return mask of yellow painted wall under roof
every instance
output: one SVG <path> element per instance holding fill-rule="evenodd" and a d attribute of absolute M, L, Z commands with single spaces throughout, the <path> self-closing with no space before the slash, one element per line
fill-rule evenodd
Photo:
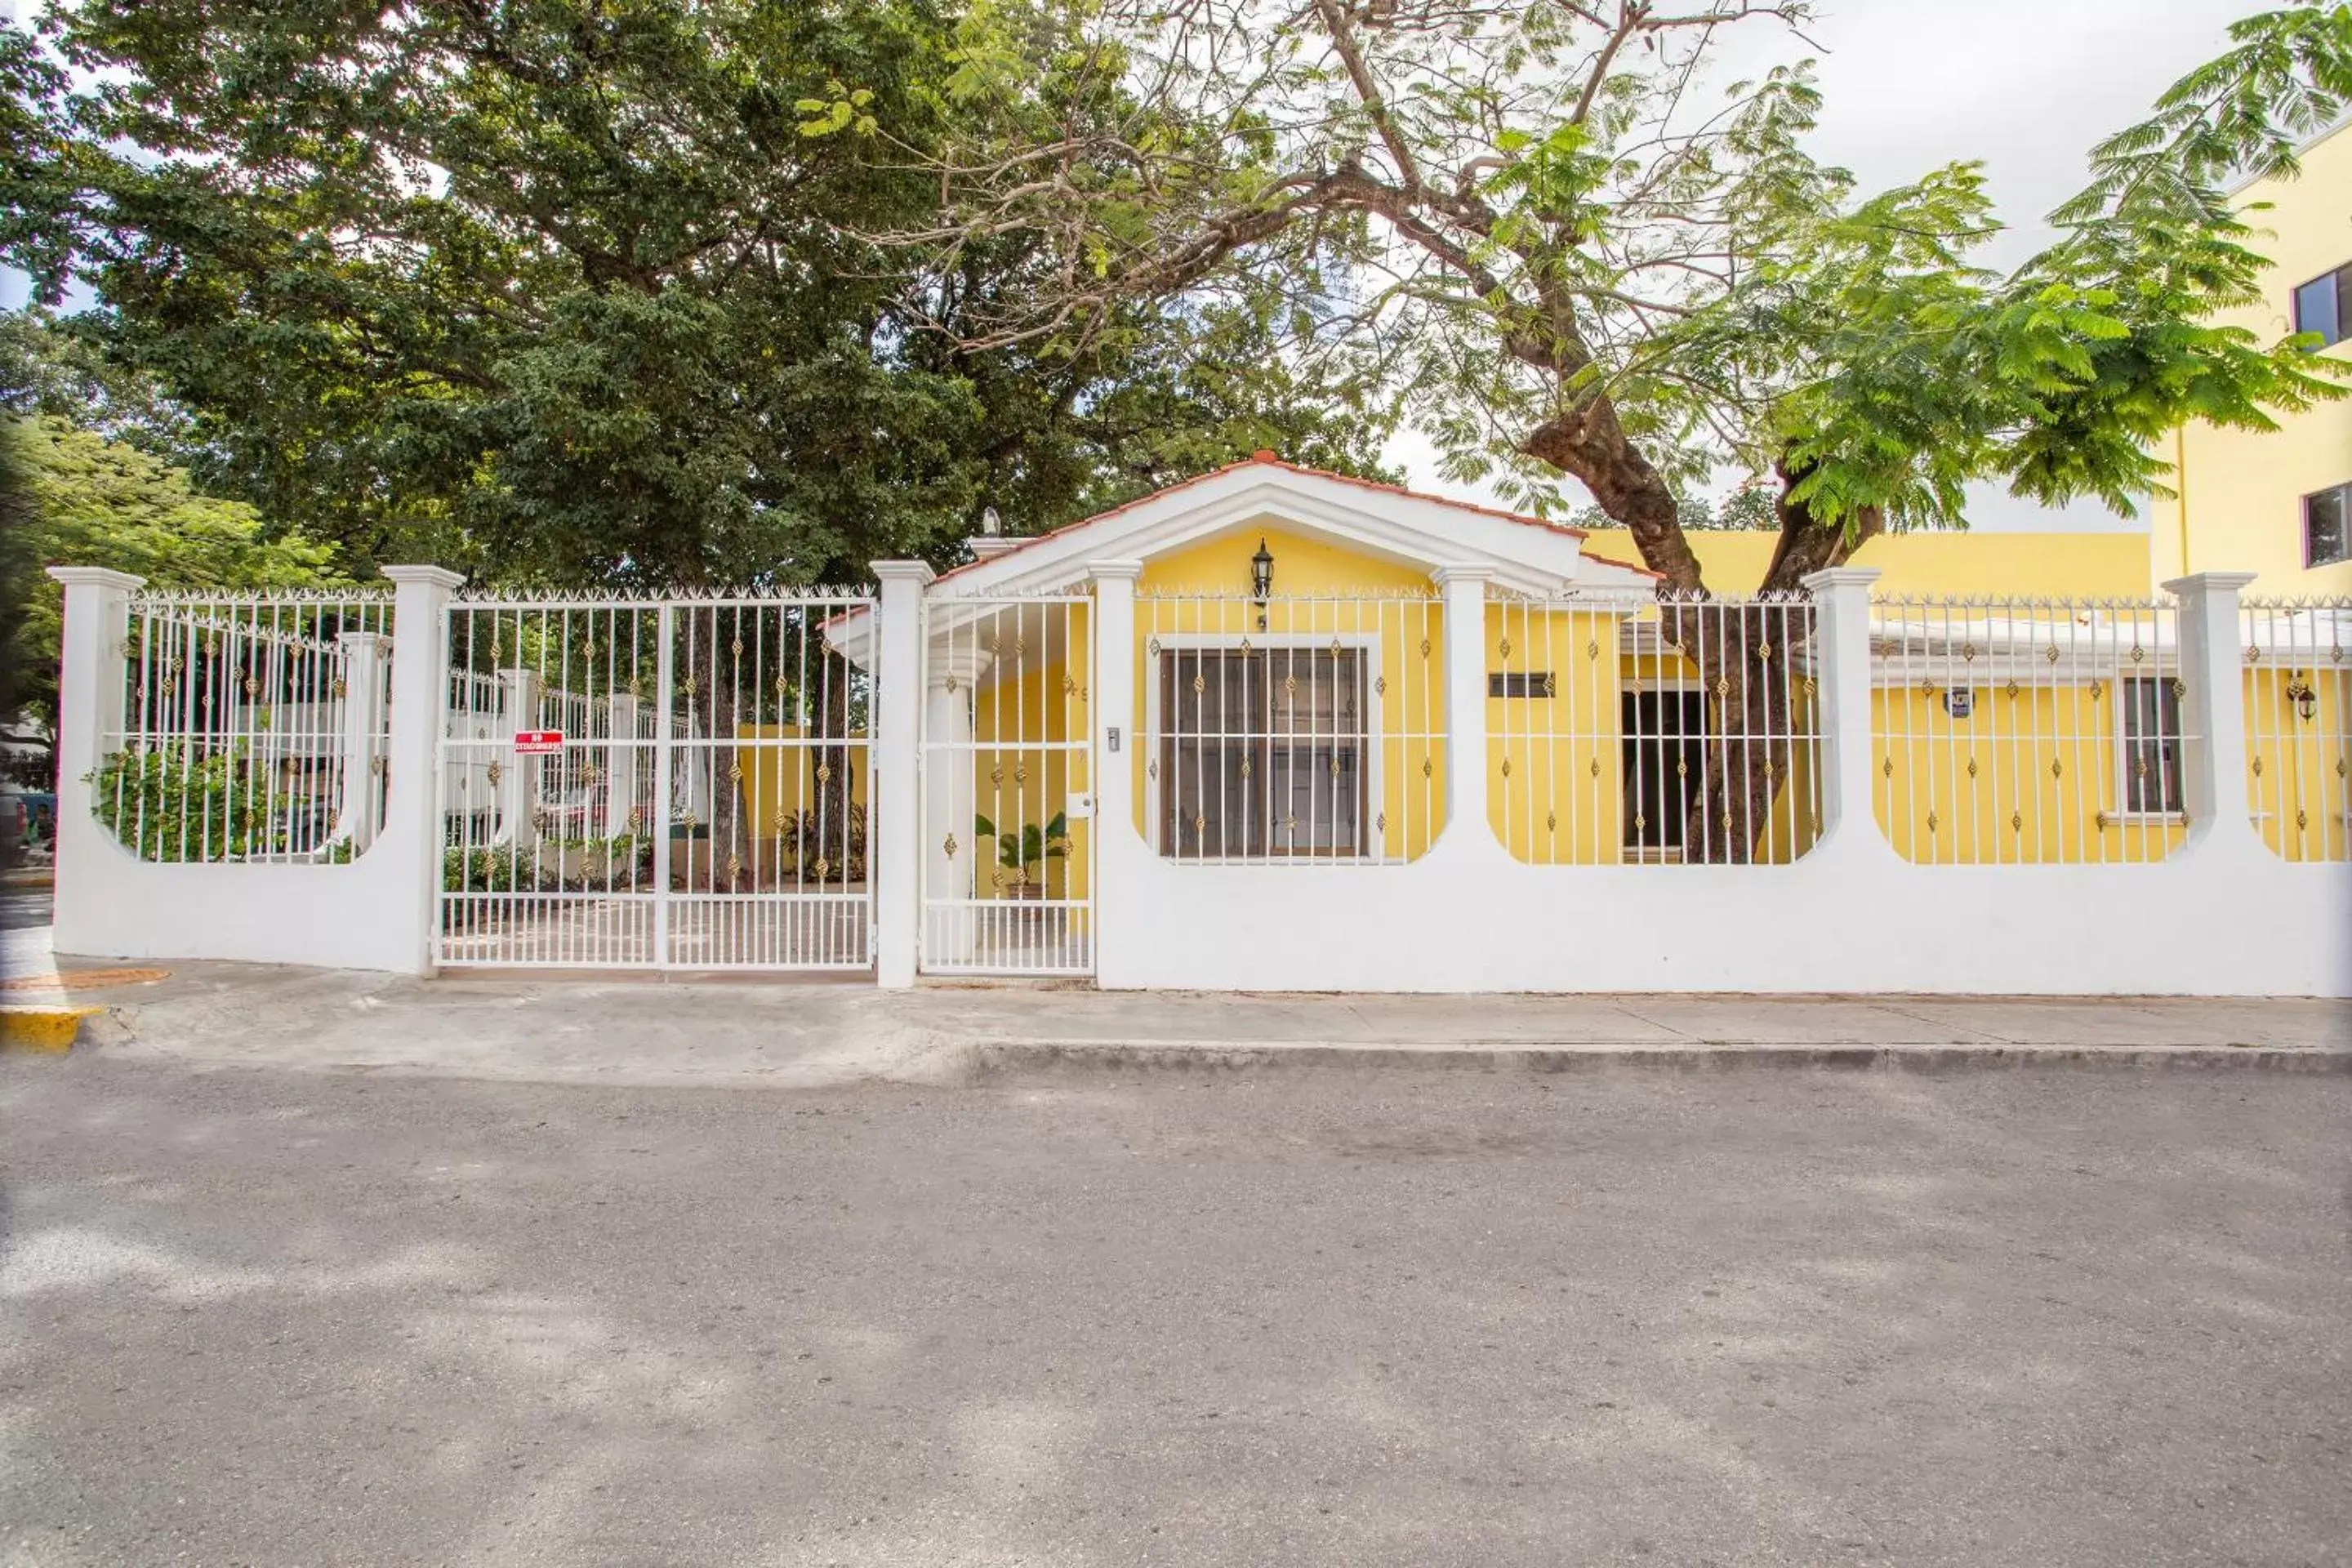
<path fill-rule="evenodd" d="M 2352 398 L 2279 416 L 2279 430 L 2264 433 L 2192 425 L 2179 432 L 2171 453 L 2178 500 L 2156 503 L 2152 576 L 2158 582 L 2190 572 L 2241 570 L 2257 573 L 2251 595 L 2352 595 L 2352 560 L 2307 570 L 2304 565 L 2302 497 L 2352 479 Z M 2299 179 L 2256 181 L 2236 195 L 2246 221 L 2257 230 L 2251 246 L 2271 259 L 2260 302 L 2224 312 L 2218 320 L 2250 330 L 2267 347 L 2293 331 L 2293 290 L 2352 258 L 2352 126 L 2347 123 L 2305 149 Z M 2352 337 L 2323 352 L 2338 360 L 2352 359 Z"/>
<path fill-rule="evenodd" d="M 1425 569 L 1348 550 L 1334 542 L 1275 527 L 1246 526 L 1150 559 L 1138 582 L 1135 708 L 1139 731 L 1131 756 L 1137 830 L 1154 842 L 1157 746 L 1149 732 L 1161 657 L 1195 637 L 1234 647 L 1245 639 L 1265 647 L 1378 644 L 1368 718 L 1376 730 L 1367 839 L 1385 860 L 1412 860 L 1425 853 L 1445 817 L 1443 611 Z M 1275 561 L 1274 591 L 1260 628 L 1251 594 L 1251 560 L 1262 539 Z"/>
<path fill-rule="evenodd" d="M 1875 592 L 1890 595 L 2140 596 L 2150 592 L 2149 533 L 2142 528 L 2109 531 L 2062 532 L 1985 532 L 1925 530 L 1873 538 L 1862 546 L 1850 564 L 1878 569 L 1882 574 Z M 1754 591 L 1768 567 L 1779 535 L 1770 530 L 1701 530 L 1687 534 L 1711 592 L 1740 595 Z M 1612 529 L 1593 531 L 1583 545 L 1588 553 L 1640 565 L 1640 557 L 1630 532 Z"/>
<path fill-rule="evenodd" d="M 1227 646 L 1379 642 L 1372 842 L 1382 859 L 1412 859 L 1425 852 L 1445 823 L 1444 612 L 1423 570 L 1270 527 L 1263 536 L 1276 561 L 1276 593 L 1262 629 L 1249 595 L 1249 560 L 1261 536 L 1253 526 L 1149 561 L 1137 591 L 1136 733 L 1126 746 L 1135 790 L 1135 830 L 1152 839 L 1156 657 L 1192 637 Z M 1874 696 L 1875 816 L 1897 852 L 1920 861 L 2136 861 L 2163 858 L 2185 838 L 2180 819 L 2126 813 L 2115 689 L 2087 675 L 2007 695 L 1994 680 L 1976 686 L 1973 720 L 1954 720 L 1937 692 L 1883 687 Z M 1487 698 L 1489 828 L 1514 857 L 1535 863 L 1606 863 L 1629 858 L 1621 697 L 1636 681 L 1695 682 L 1696 669 L 1675 657 L 1626 652 L 1614 614 L 1490 603 L 1485 630 L 1488 669 L 1552 672 L 1552 695 Z M 1087 605 L 1071 609 L 1073 657 L 1000 665 L 975 703 L 980 809 L 1007 829 L 1045 821 L 1089 787 L 1082 754 L 1061 747 L 1089 724 Z M 2275 849 L 2299 831 L 2309 857 L 2344 853 L 2352 784 L 2333 749 L 2351 703 L 2343 679 L 2321 689 L 2316 720 L 2284 720 L 2283 672 L 2248 674 L 2255 753 L 2281 797 L 2260 825 Z M 1794 746 L 1758 858 L 1783 861 L 1803 853 L 1818 835 L 1817 757 L 1809 739 Z M 2096 570 L 2074 591 L 2121 590 L 2119 559 L 2131 536 L 2063 535 Z M 1089 825 L 1074 821 L 1072 857 L 1045 868 L 1050 897 L 1086 896 Z M 1998 559 L 2044 535 L 1934 535 L 1937 556 L 1988 546 Z M 2043 577 L 2020 592 L 2060 594 L 2067 587 Z M 2000 584 L 1972 576 L 1954 592 Z M 982 897 L 997 891 L 983 866 Z M 1044 744 L 989 746 L 1026 737 Z"/>

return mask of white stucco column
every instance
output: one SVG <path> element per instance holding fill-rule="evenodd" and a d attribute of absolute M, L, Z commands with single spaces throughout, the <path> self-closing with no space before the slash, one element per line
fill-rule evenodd
<path fill-rule="evenodd" d="M 1134 753 L 1146 743 L 1137 710 L 1135 588 L 1143 566 L 1139 561 L 1098 562 L 1090 568 L 1093 582 L 1092 776 L 1095 799 L 1092 900 L 1097 976 L 1121 973 L 1128 952 L 1149 939 L 1149 896 L 1141 887 L 1137 860 L 1149 852 L 1136 827 Z"/>
<path fill-rule="evenodd" d="M 1097 855 L 1110 823 L 1132 833 L 1135 817 L 1132 754 L 1144 742 L 1139 733 L 1136 700 L 1135 586 L 1142 569 L 1141 562 L 1098 562 L 1089 568 L 1094 585 L 1094 676 L 1092 685 L 1094 772 Z"/>
<path fill-rule="evenodd" d="M 635 694 L 616 692 L 608 700 L 609 729 L 604 761 L 606 795 L 602 831 L 606 837 L 618 837 L 630 833 L 628 818 L 636 803 L 639 750 L 637 743 L 640 700 Z"/>
<path fill-rule="evenodd" d="M 921 561 L 884 561 L 871 563 L 880 586 L 871 657 L 875 707 L 868 858 L 874 895 L 877 984 L 887 989 L 911 987 L 917 973 L 921 913 L 920 877 L 923 826 L 919 783 L 923 705 L 923 594 L 934 573 Z"/>
<path fill-rule="evenodd" d="M 106 884 L 95 858 L 123 854 L 93 815 L 89 776 L 124 731 L 126 697 L 125 663 L 131 595 L 144 584 L 139 576 L 100 568 L 51 567 L 47 574 L 63 585 L 64 597 L 56 759 L 57 763 L 54 927 L 57 952 L 105 954 Z"/>
<path fill-rule="evenodd" d="M 1870 639 L 1870 595 L 1880 573 L 1874 568 L 1838 567 L 1810 574 L 1801 581 L 1814 601 L 1815 657 L 1819 668 L 1819 720 L 1822 731 L 1821 784 L 1824 815 L 1822 844 L 1850 849 L 1874 843 L 1891 857 L 1893 852 L 1874 822 L 1872 779 L 1873 675 Z"/>
<path fill-rule="evenodd" d="M 1447 824 L 1441 840 L 1454 853 L 1492 846 L 1499 856 L 1503 850 L 1492 833 L 1488 816 L 1486 669 L 1484 646 L 1487 587 L 1493 574 L 1486 567 L 1444 564 L 1431 572 L 1442 595 L 1447 779 L 1446 784 Z"/>
<path fill-rule="evenodd" d="M 439 742 L 446 723 L 449 670 L 445 621 L 447 603 L 463 579 L 456 573 L 427 565 L 386 566 L 384 575 L 395 584 L 391 693 L 383 826 L 362 864 L 387 877 L 396 894 L 366 917 L 397 923 L 397 931 L 387 932 L 387 949 L 402 961 L 386 965 L 406 973 L 431 973 L 434 930 L 441 877 L 442 838 L 438 797 Z"/>
<path fill-rule="evenodd" d="M 495 795 L 497 818 L 493 827 L 493 839 L 509 839 L 519 853 L 533 852 L 539 836 L 534 814 L 541 770 L 541 758 L 518 752 L 512 745 L 515 732 L 537 728 L 541 683 L 537 671 L 519 667 L 499 672 L 505 727 L 501 775 Z"/>
<path fill-rule="evenodd" d="M 389 647 L 383 634 L 373 631 L 352 631 L 338 635 L 338 677 L 342 688 L 342 721 L 340 741 L 340 803 L 331 839 L 350 842 L 355 853 L 372 845 L 377 830 L 379 733 L 384 714 L 383 671 Z"/>
<path fill-rule="evenodd" d="M 2184 684 L 2178 702 L 2182 737 L 2182 785 L 2191 842 L 2202 846 L 2219 839 L 2231 853 L 2257 853 L 2248 788 L 2240 595 L 2256 574 L 2238 572 L 2207 572 L 2172 580 L 2162 585 L 2179 600 L 2179 679 Z"/>

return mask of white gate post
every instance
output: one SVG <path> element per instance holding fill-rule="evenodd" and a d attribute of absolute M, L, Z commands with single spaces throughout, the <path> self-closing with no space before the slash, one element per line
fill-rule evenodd
<path fill-rule="evenodd" d="M 921 914 L 920 872 L 923 832 L 919 773 L 924 677 L 923 594 L 934 573 L 921 561 L 881 561 L 871 564 L 880 586 L 872 659 L 876 713 L 871 762 L 873 816 L 868 831 L 868 861 L 873 890 L 877 984 L 888 988 L 909 988 L 916 979 Z"/>
<path fill-rule="evenodd" d="M 404 897 L 380 914 L 404 926 L 399 944 L 409 961 L 400 967 L 406 973 L 431 973 L 433 967 L 433 939 L 442 871 L 442 828 L 439 813 L 440 742 L 446 722 L 449 669 L 446 614 L 450 596 L 463 580 L 457 574 L 429 565 L 386 566 L 384 575 L 395 584 L 392 665 L 392 689 L 383 825 L 363 865 L 391 868 Z"/>
<path fill-rule="evenodd" d="M 378 730 L 383 714 L 384 637 L 376 631 L 351 631 L 338 635 L 339 677 L 342 689 L 342 725 L 341 740 L 339 810 L 330 841 L 349 841 L 354 855 L 369 847 L 375 837 L 380 788 L 377 777 Z"/>
<path fill-rule="evenodd" d="M 56 756 L 54 945 L 58 952 L 104 953 L 107 892 L 94 857 L 111 852 L 93 812 L 91 774 L 100 763 L 104 747 L 119 742 L 125 727 L 125 671 L 131 595 L 145 580 L 109 569 L 58 566 L 47 573 L 65 588 Z"/>
<path fill-rule="evenodd" d="M 2201 847 L 2219 838 L 2233 852 L 2257 852 L 2248 795 L 2243 668 L 2240 647 L 2240 594 L 2255 574 L 2208 571 L 2162 584 L 2179 600 L 2179 679 L 2184 683 L 2178 701 L 2183 749 L 2182 783 L 2190 841 Z"/>
<path fill-rule="evenodd" d="M 1824 815 L 1821 843 L 1849 850 L 1874 843 L 1892 857 L 1892 847 L 1874 825 L 1872 773 L 1873 675 L 1870 639 L 1870 594 L 1881 573 L 1874 568 L 1839 567 L 1809 574 L 1800 581 L 1813 599 L 1816 659 L 1819 665 L 1822 789 Z"/>
<path fill-rule="evenodd" d="M 630 833 L 628 816 L 635 807 L 639 700 L 635 694 L 616 692 L 608 698 L 608 734 L 604 772 L 606 797 L 601 830 L 606 838 L 619 838 Z"/>
<path fill-rule="evenodd" d="M 1095 798 L 1093 905 L 1095 966 L 1097 976 L 1116 973 L 1129 943 L 1142 941 L 1143 914 L 1131 919 L 1129 900 L 1136 897 L 1136 881 L 1128 872 L 1128 861 L 1141 847 L 1135 830 L 1133 749 L 1143 744 L 1136 711 L 1135 587 L 1143 567 L 1139 561 L 1096 563 L 1090 569 L 1094 585 L 1093 774 Z"/>
<path fill-rule="evenodd" d="M 1484 646 L 1487 587 L 1492 574 L 1486 567 L 1442 564 L 1431 573 L 1442 593 L 1446 742 L 1446 824 L 1440 839 L 1455 854 L 1491 846 L 1498 855 L 1503 852 L 1488 819 L 1487 687 Z"/>
<path fill-rule="evenodd" d="M 492 839 L 509 838 L 517 854 L 535 853 L 537 832 L 535 810 L 539 791 L 540 758 L 517 752 L 512 743 L 515 731 L 537 728 L 540 690 L 538 672 L 528 668 L 518 668 L 499 671 L 506 733 L 503 745 L 504 765 L 500 784 L 495 794 L 497 818 L 493 826 Z"/>

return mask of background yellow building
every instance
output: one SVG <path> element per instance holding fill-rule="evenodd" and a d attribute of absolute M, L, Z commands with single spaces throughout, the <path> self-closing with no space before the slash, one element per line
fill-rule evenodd
<path fill-rule="evenodd" d="M 2178 499 L 2156 507 L 2149 541 L 2155 581 L 2212 569 L 2257 572 L 2252 595 L 2352 594 L 2352 534 L 2347 534 L 2347 507 L 2352 507 L 2352 400 L 2339 400 L 2283 417 L 2277 432 L 2259 433 L 2190 425 L 2177 433 L 2171 456 Z M 2271 342 L 2296 330 L 2319 331 L 2331 356 L 2352 359 L 2352 121 L 2322 135 L 2305 150 L 2299 179 L 2252 181 L 2235 196 L 2258 235 L 2253 245 L 2272 259 L 2261 303 L 2231 312 L 2225 319 Z"/>

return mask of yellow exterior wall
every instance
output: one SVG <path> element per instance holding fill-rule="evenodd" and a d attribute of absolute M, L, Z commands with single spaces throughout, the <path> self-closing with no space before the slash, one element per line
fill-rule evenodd
<path fill-rule="evenodd" d="M 1423 570 L 1269 527 L 1262 535 L 1276 562 L 1275 593 L 1262 627 L 1249 597 L 1249 562 L 1262 533 L 1250 526 L 1150 561 L 1137 587 L 1136 732 L 1127 744 L 1139 833 L 1152 837 L 1156 643 L 1175 647 L 1191 637 L 1268 646 L 1378 639 L 1373 691 L 1378 759 L 1372 839 L 1383 858 L 1409 860 L 1425 853 L 1445 820 L 1444 613 Z M 2123 816 L 2115 692 L 2082 687 L 1978 690 L 1972 720 L 1950 719 L 1937 692 L 1882 689 L 1874 698 L 1876 817 L 1897 852 L 1918 861 L 2138 861 L 2162 858 L 2183 840 L 2182 822 Z M 1696 684 L 1696 668 L 1676 655 L 1623 656 L 1616 615 L 1489 604 L 1484 633 L 1487 669 L 1554 673 L 1552 696 L 1487 698 L 1488 826 L 1513 857 L 1534 863 L 1608 864 L 1625 858 L 1622 693 L 1640 680 Z M 984 679 L 974 708 L 980 809 L 1005 831 L 1048 819 L 1090 786 L 1082 755 L 1058 747 L 1088 729 L 1087 615 L 1083 604 L 1070 613 L 1071 661 L 1024 667 L 1018 679 Z M 2087 595 L 2145 593 L 2146 540 L 2134 534 L 1973 535 L 1959 533 L 1880 540 L 1892 591 Z M 2296 781 L 2313 854 L 2343 853 L 2348 781 L 2322 735 L 2342 733 L 2346 682 L 2325 686 L 2320 721 L 2282 721 L 2284 671 L 2249 673 L 2249 704 L 2271 704 L 2249 722 L 2270 775 Z M 1804 853 L 1820 833 L 1815 742 L 1795 744 L 1758 858 L 1784 862 Z M 1074 821 L 1071 855 L 1045 868 L 1049 898 L 1087 896 L 1090 825 Z M 1769 552 L 1769 537 L 1724 533 L 1697 536 L 1713 566 Z M 991 857 L 982 864 L 981 896 L 1008 895 Z M 2276 848 L 2294 812 L 2286 809 L 2263 826 Z"/>
<path fill-rule="evenodd" d="M 2110 532 L 1973 532 L 1963 531 L 1921 531 L 1873 538 L 1860 548 L 1851 564 L 1880 570 L 1879 594 L 1898 595 L 2141 596 L 2150 591 L 2149 533 L 2137 529 Z M 1704 530 L 1687 534 L 1710 589 L 1718 594 L 1750 593 L 1761 582 L 1779 536 L 1772 531 Z M 1593 531 L 1583 545 L 1588 553 L 1636 565 L 1642 563 L 1630 532 L 1614 529 Z"/>
<path fill-rule="evenodd" d="M 2321 662 L 2251 668 L 2245 676 L 2249 762 L 2248 791 L 2255 826 L 2273 851 L 2296 861 L 2352 858 L 2352 670 Z M 2313 718 L 2303 719 L 2288 691 L 2297 684 L 2309 687 L 2315 710 Z"/>
<path fill-rule="evenodd" d="M 1091 726 L 1091 606 L 1080 604 L 1049 610 L 1068 645 L 1064 657 L 1045 662 L 1030 653 L 999 649 L 996 667 L 1005 672 L 999 679 L 983 679 L 973 699 L 975 816 L 987 817 L 999 833 L 1019 836 L 1026 825 L 1045 829 L 1056 815 L 1066 818 L 1067 849 L 1027 869 L 1048 900 L 1085 900 L 1090 896 L 1093 827 L 1086 817 L 1070 818 L 1072 796 L 1093 791 L 1087 750 L 1067 743 L 1086 741 Z M 995 844 L 979 842 L 975 823 L 957 825 L 958 837 L 975 839 L 971 852 L 976 855 L 975 898 L 1018 897 L 1018 884 Z"/>
<path fill-rule="evenodd" d="M 1150 840 L 1152 784 L 1158 748 L 1144 717 L 1153 711 L 1159 662 L 1152 645 L 1192 637 L 1312 647 L 1329 639 L 1377 638 L 1380 655 L 1370 698 L 1379 731 L 1374 765 L 1379 786 L 1368 831 L 1383 858 L 1411 860 L 1426 852 L 1445 813 L 1443 612 L 1424 569 L 1348 551 L 1324 539 L 1249 526 L 1149 561 L 1138 584 L 1135 710 L 1139 730 L 1132 753 L 1137 829 Z M 1262 629 L 1251 603 L 1251 561 L 1262 538 L 1276 562 L 1274 589 Z"/>
<path fill-rule="evenodd" d="M 781 867 L 792 861 L 787 824 L 790 817 L 812 806 L 819 791 L 815 773 L 820 763 L 817 747 L 759 743 L 801 739 L 807 731 L 800 725 L 738 725 L 736 735 L 744 744 L 733 752 L 733 763 L 744 771 L 739 787 L 751 837 L 767 842 L 761 857 Z M 860 734 L 834 752 L 842 759 L 849 776 L 848 799 L 860 807 L 871 802 L 867 787 L 868 749 Z M 844 834 L 842 824 L 825 822 L 822 838 L 831 853 L 837 857 Z"/>
<path fill-rule="evenodd" d="M 1552 676 L 1550 696 L 1487 698 L 1489 821 L 1497 837 L 1515 858 L 1536 864 L 1617 864 L 1632 858 L 1624 846 L 1626 777 L 1622 700 L 1644 684 L 1696 687 L 1698 666 L 1682 654 L 1638 656 L 1620 652 L 1623 616 L 1608 613 L 1553 611 L 1489 604 L 1486 642 L 1488 668 Z M 1790 746 L 1788 772 L 1774 792 L 1772 808 L 1752 847 L 1758 863 L 1784 863 L 1802 854 L 1819 836 L 1813 742 L 1806 738 Z M 1801 715 L 1792 729 L 1809 736 L 1813 723 Z"/>
<path fill-rule="evenodd" d="M 2190 572 L 2233 569 L 2256 572 L 2252 595 L 2352 595 L 2352 561 L 2308 570 L 2303 566 L 2301 497 L 2352 479 L 2352 400 L 2340 400 L 2281 418 L 2281 429 L 2269 433 L 2227 430 L 2200 424 L 2179 431 L 2171 455 L 2178 501 L 2159 501 L 2156 508 L 2152 574 L 2158 582 Z M 2247 222 L 2258 231 L 2252 247 L 2271 258 L 2260 303 L 2224 313 L 2221 321 L 2250 330 L 2267 346 L 2292 331 L 2292 294 L 2295 288 L 2352 259 L 2352 130 L 2341 127 L 2305 151 L 2299 179 L 2258 181 L 2237 198 Z M 2324 351 L 2337 358 L 2352 357 L 2352 339 Z"/>
<path fill-rule="evenodd" d="M 2186 824 L 2177 817 L 2125 817 L 2116 694 L 2111 683 L 2087 681 L 2081 685 L 2024 688 L 2012 697 L 1998 685 L 1976 686 L 1972 718 L 1949 717 L 1940 691 L 1915 687 L 1875 690 L 1873 704 L 1875 815 L 1892 847 L 1907 860 L 1930 864 L 2147 862 L 2164 858 L 2185 838 Z"/>

